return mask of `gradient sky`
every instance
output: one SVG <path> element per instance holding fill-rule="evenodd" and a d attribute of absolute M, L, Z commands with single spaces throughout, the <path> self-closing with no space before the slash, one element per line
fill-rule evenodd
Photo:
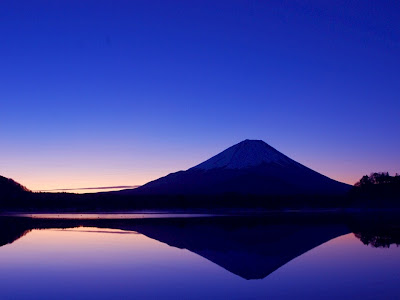
<path fill-rule="evenodd" d="M 34 190 L 140 184 L 178 170 L 186 169 L 246 138 L 261 139 L 295 160 L 334 179 L 353 184 L 363 175 L 375 171 L 400 172 L 400 1 L 73 1 L 0 1 L 0 175 L 12 178 Z"/>

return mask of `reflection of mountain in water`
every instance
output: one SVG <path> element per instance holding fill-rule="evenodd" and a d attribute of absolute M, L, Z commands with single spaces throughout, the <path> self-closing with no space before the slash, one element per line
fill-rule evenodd
<path fill-rule="evenodd" d="M 211 222 L 204 220 L 191 220 L 190 224 L 182 224 L 178 222 L 166 224 L 155 224 L 140 226 L 135 230 L 145 235 L 178 248 L 187 249 L 192 252 L 196 253 L 235 274 L 246 279 L 260 279 L 265 277 L 294 258 L 331 239 L 347 233 L 347 229 L 343 226 L 328 224 L 316 226 L 312 224 L 279 224 L 267 223 L 261 221 L 247 220 L 247 222 L 233 223 L 218 219 Z"/>
<path fill-rule="evenodd" d="M 18 219 L 10 218 L 1 218 L 0 216 L 0 247 L 9 244 L 13 243 L 15 241 L 28 233 L 32 228 L 25 222 L 18 222 Z"/>
<path fill-rule="evenodd" d="M 231 272 L 246 279 L 260 279 L 265 277 L 294 258 L 331 239 L 347 233 L 347 227 L 330 222 L 317 223 L 310 221 L 287 219 L 283 221 L 272 218 L 238 217 L 221 217 L 217 218 L 196 218 L 162 219 L 110 220 L 61 220 L 17 218 L 0 218 L 0 246 L 9 243 L 19 238 L 31 229 L 52 228 L 66 228 L 82 226 L 128 230 L 136 231 L 171 246 L 189 250 L 209 260 Z"/>

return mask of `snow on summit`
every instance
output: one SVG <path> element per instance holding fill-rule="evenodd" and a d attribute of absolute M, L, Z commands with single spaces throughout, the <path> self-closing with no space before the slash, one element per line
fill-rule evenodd
<path fill-rule="evenodd" d="M 281 165 L 292 165 L 297 163 L 295 162 L 261 140 L 245 140 L 220 153 L 204 162 L 192 168 L 193 169 L 197 169 L 208 170 L 220 168 L 231 169 L 240 169 L 257 166 L 266 163 L 275 163 Z"/>

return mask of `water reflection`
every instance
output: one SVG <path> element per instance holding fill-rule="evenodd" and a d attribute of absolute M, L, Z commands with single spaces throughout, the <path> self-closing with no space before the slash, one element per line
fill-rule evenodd
<path fill-rule="evenodd" d="M 307 216 L 297 217 L 279 216 L 262 217 L 230 217 L 139 219 L 64 219 L 60 218 L 52 219 L 29 218 L 23 217 L 0 217 L 0 246 L 12 243 L 25 235 L 34 229 L 64 229 L 80 227 L 97 228 L 98 233 L 116 233 L 102 228 L 115 229 L 120 234 L 128 234 L 139 233 L 173 247 L 188 250 L 201 256 L 232 273 L 246 279 L 262 279 L 295 258 L 332 239 L 352 232 L 362 243 L 376 247 L 388 247 L 393 244 L 400 245 L 400 228 L 392 222 L 378 228 L 371 226 L 371 222 L 363 219 L 346 219 L 340 218 Z M 90 229 L 91 234 L 97 230 Z M 81 228 L 79 232 L 86 232 Z"/>
<path fill-rule="evenodd" d="M 4 217 L 0 219 L 0 285 L 3 299 L 37 298 L 44 299 L 63 299 L 158 298 L 223 299 L 239 298 L 252 299 L 343 299 L 370 298 L 378 295 L 382 298 L 392 298 L 400 293 L 398 282 L 400 275 L 400 248 L 393 247 L 389 249 L 366 247 L 351 231 L 363 238 L 367 233 L 382 234 L 386 229 L 385 235 L 394 238 L 397 231 L 396 222 L 379 222 L 363 217 L 302 216 L 297 218 L 283 215 L 263 217 L 143 219 L 130 220 L 126 219 L 88 220 L 39 219 Z M 380 224 L 379 232 L 375 224 Z"/>
<path fill-rule="evenodd" d="M 371 247 L 380 248 L 388 248 L 393 245 L 399 246 L 400 244 L 400 234 L 396 232 L 393 236 L 389 233 L 385 232 L 358 232 L 360 233 L 355 233 L 355 235 L 363 244 L 373 246 Z"/>
<path fill-rule="evenodd" d="M 20 238 L 33 229 L 70 228 L 82 226 L 89 227 L 117 229 L 137 232 L 171 246 L 182 249 L 186 249 L 201 256 L 227 270 L 245 279 L 262 279 L 296 257 L 325 242 L 349 232 L 346 226 L 328 220 L 323 222 L 309 219 L 244 217 L 182 218 L 144 219 L 133 219 L 103 220 L 41 219 L 2 217 L 0 221 L 0 245 L 8 244 Z"/>
<path fill-rule="evenodd" d="M 24 220 L 17 218 L 6 218 L 0 217 L 0 246 L 4 246 L 4 245 L 12 243 L 16 240 L 27 234 L 29 231 L 33 229 L 31 225 L 25 220 Z"/>
<path fill-rule="evenodd" d="M 388 248 L 392 246 L 400 246 L 400 220 L 397 214 L 372 214 L 365 216 L 366 215 L 357 216 L 353 217 L 348 223 L 351 230 L 358 239 L 365 245 L 369 245 L 375 248 Z"/>

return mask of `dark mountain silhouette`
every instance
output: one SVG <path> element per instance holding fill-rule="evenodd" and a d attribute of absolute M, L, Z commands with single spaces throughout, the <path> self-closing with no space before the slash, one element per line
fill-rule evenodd
<path fill-rule="evenodd" d="M 15 199 L 29 192 L 29 190 L 25 187 L 11 179 L 1 176 L 0 177 L 0 202 L 1 200 L 10 199 Z"/>
<path fill-rule="evenodd" d="M 231 272 L 245 279 L 262 279 L 296 257 L 329 240 L 349 232 L 346 226 L 326 220 L 316 222 L 308 219 L 288 218 L 280 216 L 280 218 L 238 217 L 156 219 L 116 220 L 62 220 L 19 218 L 4 217 L 0 219 L 0 246 L 11 242 L 21 237 L 32 229 L 61 228 L 70 228 L 80 226 L 117 229 L 135 231 L 174 247 L 186 249 L 203 257 Z"/>
<path fill-rule="evenodd" d="M 190 169 L 170 174 L 132 190 L 125 190 L 117 193 L 124 194 L 177 195 L 181 194 L 186 195 L 228 194 L 265 195 L 337 195 L 346 193 L 351 187 L 346 184 L 338 182 L 316 172 L 300 164 L 279 152 L 261 140 L 245 140 L 233 146 L 204 162 Z"/>

